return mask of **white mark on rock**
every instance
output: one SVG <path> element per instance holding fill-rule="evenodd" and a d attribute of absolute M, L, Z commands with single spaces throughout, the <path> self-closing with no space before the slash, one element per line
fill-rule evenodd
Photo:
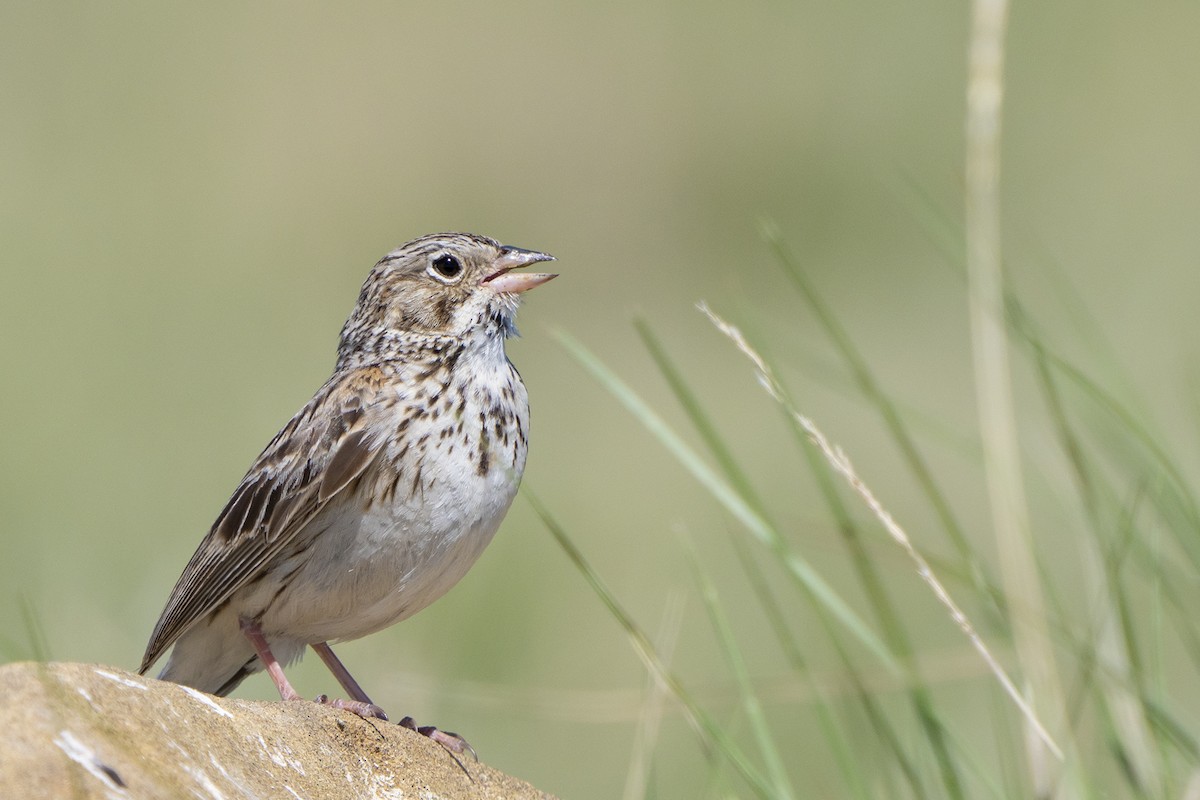
<path fill-rule="evenodd" d="M 94 701 L 92 697 L 88 691 L 83 687 L 76 687 L 76 691 L 87 700 L 89 704 L 95 706 Z"/>
<path fill-rule="evenodd" d="M 364 774 L 369 789 L 373 798 L 379 798 L 383 800 L 405 800 L 405 793 L 395 786 L 395 777 L 391 774 L 375 772 L 373 768 L 367 770 Z M 425 791 L 419 796 L 426 800 L 436 800 L 436 796 L 431 792 Z"/>
<path fill-rule="evenodd" d="M 141 683 L 104 670 L 96 669 L 96 674 L 109 679 L 113 681 L 127 686 L 145 691 L 148 687 Z"/>
<path fill-rule="evenodd" d="M 204 771 L 198 768 L 184 765 L 184 769 L 208 795 L 215 800 L 225 800 L 225 796 Z"/>
<path fill-rule="evenodd" d="M 124 782 L 114 768 L 103 763 L 95 752 L 69 731 L 64 729 L 53 740 L 65 755 L 103 783 L 109 797 L 116 798 L 128 797 Z"/>
<path fill-rule="evenodd" d="M 260 733 L 256 737 L 261 749 L 277 766 L 289 768 L 301 775 L 306 775 L 302 762 L 298 759 L 292 757 L 292 751 L 285 746 L 279 746 L 273 747 L 266 742 Z"/>
<path fill-rule="evenodd" d="M 232 714 L 203 693 L 191 687 L 185 686 L 179 686 L 183 691 L 198 701 L 209 707 L 220 715 L 229 718 L 233 718 Z"/>
<path fill-rule="evenodd" d="M 210 762 L 221 774 L 225 779 L 235 786 L 245 791 L 245 787 L 242 786 L 240 781 L 236 780 L 215 757 L 210 751 L 209 756 Z"/>
<path fill-rule="evenodd" d="M 303 798 L 294 790 L 289 786 L 285 784 L 284 787 L 291 795 L 299 800 L 303 800 Z"/>

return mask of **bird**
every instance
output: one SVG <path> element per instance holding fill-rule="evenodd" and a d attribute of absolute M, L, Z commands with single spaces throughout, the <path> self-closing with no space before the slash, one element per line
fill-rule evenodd
<path fill-rule="evenodd" d="M 329 643 L 357 639 L 379 631 L 428 607 L 463 577 L 495 535 L 517 492 L 527 458 L 529 413 L 527 388 L 505 352 L 505 340 L 516 335 L 515 314 L 524 294 L 558 275 L 513 271 L 554 257 L 465 232 L 422 235 L 386 254 L 370 271 L 340 335 L 333 374 L 257 456 L 182 572 L 152 632 L 139 671 L 143 675 L 172 647 L 159 678 L 219 696 L 230 694 L 246 677 L 266 669 L 283 700 L 301 700 L 282 670 L 312 647 L 350 698 L 315 700 L 369 718 L 388 719 L 335 655 Z M 466 740 L 404 717 L 400 722 L 461 753 Z"/>

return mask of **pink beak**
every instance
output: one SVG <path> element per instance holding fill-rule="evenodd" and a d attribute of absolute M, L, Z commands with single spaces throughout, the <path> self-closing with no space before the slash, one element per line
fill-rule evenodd
<path fill-rule="evenodd" d="M 483 283 L 488 284 L 496 293 L 515 294 L 527 291 L 551 280 L 559 275 L 548 273 L 511 273 L 511 271 L 534 263 L 555 260 L 553 256 L 547 254 L 504 245 L 501 250 L 501 256 L 495 260 L 496 271 L 484 279 Z"/>

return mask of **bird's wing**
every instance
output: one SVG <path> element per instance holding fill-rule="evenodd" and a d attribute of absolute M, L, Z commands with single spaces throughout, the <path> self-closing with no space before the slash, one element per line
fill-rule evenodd
<path fill-rule="evenodd" d="M 151 636 L 139 672 L 144 673 L 193 623 L 203 618 L 261 572 L 331 500 L 364 472 L 380 450 L 383 437 L 370 435 L 366 424 L 367 412 L 379 390 L 379 375 L 369 370 L 334 377 L 301 409 L 264 449 L 234 493 L 182 573 Z"/>

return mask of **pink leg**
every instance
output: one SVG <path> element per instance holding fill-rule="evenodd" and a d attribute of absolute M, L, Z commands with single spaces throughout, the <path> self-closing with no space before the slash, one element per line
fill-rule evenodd
<path fill-rule="evenodd" d="M 242 632 L 249 640 L 284 701 L 304 700 L 291 685 L 284 674 L 282 667 L 274 656 L 259 624 L 253 620 L 240 618 L 239 622 Z M 378 707 L 368 701 L 330 700 L 323 694 L 316 702 L 351 711 L 365 718 L 372 717 L 387 720 L 386 714 Z"/>
<path fill-rule="evenodd" d="M 244 619 L 239 619 L 241 631 L 251 643 L 265 668 L 280 693 L 283 700 L 290 701 L 303 699 L 292 687 L 284 674 L 282 667 L 272 654 L 266 639 L 260 627 L 256 621 Z"/>
<path fill-rule="evenodd" d="M 357 702 L 373 708 L 378 709 L 351 675 L 326 642 L 321 642 L 311 645 L 346 692 Z M 415 731 L 437 742 L 454 753 L 470 752 L 474 757 L 474 751 L 464 739 L 456 734 L 442 731 L 432 726 L 424 726 L 418 727 L 412 718 L 406 716 L 400 721 L 400 725 Z M 335 705 L 340 701 L 334 701 Z"/>
<path fill-rule="evenodd" d="M 338 708 L 344 708 L 364 717 L 375 717 L 386 721 L 388 719 L 385 713 L 378 705 L 374 704 L 340 661 L 326 642 L 319 642 L 311 645 L 340 684 L 353 700 L 329 700 L 323 695 L 317 699 Z"/>
<path fill-rule="evenodd" d="M 372 701 L 340 661 L 326 642 L 319 642 L 311 645 L 343 688 L 354 700 L 373 705 Z"/>

